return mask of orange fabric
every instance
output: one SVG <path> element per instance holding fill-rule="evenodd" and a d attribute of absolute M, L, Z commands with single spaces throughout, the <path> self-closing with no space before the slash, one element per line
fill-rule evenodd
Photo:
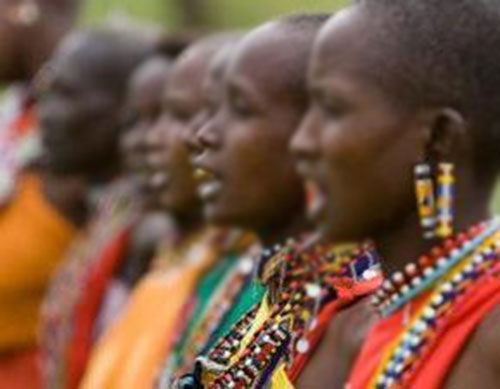
<path fill-rule="evenodd" d="M 76 234 L 76 229 L 57 212 L 51 205 L 47 203 L 42 194 L 41 182 L 34 176 L 24 176 L 21 180 L 18 191 L 12 201 L 0 212 L 0 259 L 2 263 L 0 267 L 0 351 L 20 349 L 26 347 L 32 347 L 36 344 L 40 305 L 47 286 L 55 269 L 58 265 L 65 251 Z"/>
<path fill-rule="evenodd" d="M 0 389 L 31 389 L 42 388 L 42 384 L 40 370 L 40 362 L 38 350 L 27 351 L 19 352 L 12 356 L 0 357 Z"/>
<path fill-rule="evenodd" d="M 75 327 L 67 349 L 68 354 L 67 381 L 67 388 L 77 388 L 85 370 L 93 344 L 93 332 L 98 315 L 108 286 L 111 279 L 123 262 L 124 257 L 127 246 L 130 239 L 130 227 L 116 236 L 110 243 L 102 253 L 102 257 L 97 263 L 91 274 L 87 284 L 92 286 L 83 291 L 80 302 L 75 310 Z"/>
<path fill-rule="evenodd" d="M 147 276 L 135 289 L 129 303 L 120 319 L 104 335 L 94 351 L 80 389 L 112 389 L 149 388 L 153 387 L 159 369 L 172 344 L 175 334 L 174 328 L 185 304 L 190 297 L 196 283 L 203 272 L 214 260 L 213 255 L 204 255 L 201 261 L 180 266 L 167 271 L 157 271 Z M 211 254 L 208 249 L 206 254 Z"/>
<path fill-rule="evenodd" d="M 453 364 L 474 331 L 482 321 L 500 302 L 500 281 L 498 277 L 488 276 L 477 282 L 473 289 L 459 300 L 452 313 L 451 313 L 432 348 L 423 356 L 411 380 L 405 387 L 412 388 L 436 389 L 442 387 Z M 367 338 L 360 354 L 351 373 L 349 384 L 349 389 L 368 389 L 372 381 L 382 359 L 388 349 L 403 331 L 403 312 L 400 311 L 381 321 L 372 329 Z"/>

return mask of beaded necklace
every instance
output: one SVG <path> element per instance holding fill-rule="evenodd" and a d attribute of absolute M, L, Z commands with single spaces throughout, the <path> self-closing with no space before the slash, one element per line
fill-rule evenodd
<path fill-rule="evenodd" d="M 289 367 L 293 365 L 295 357 L 310 352 L 311 344 L 308 336 L 316 328 L 318 314 L 327 304 L 336 300 L 338 296 L 336 285 L 343 280 L 369 281 L 379 276 L 378 257 L 370 245 L 341 251 L 330 246 L 317 245 L 312 248 L 296 242 L 290 241 L 285 248 L 263 255 L 268 260 L 261 272 L 261 278 L 275 292 L 268 296 L 266 303 L 270 304 L 268 317 L 251 337 L 247 346 L 243 345 L 244 340 L 250 335 L 259 310 L 258 306 L 253 309 L 236 324 L 228 335 L 220 340 L 206 357 L 199 358 L 195 375 L 202 376 L 204 387 L 208 389 L 237 388 L 261 388 L 265 386 L 278 365 L 284 362 Z M 345 285 L 349 283 L 339 283 Z"/>
<path fill-rule="evenodd" d="M 170 387 L 173 377 L 178 377 L 187 373 L 192 370 L 192 363 L 203 350 L 208 342 L 213 336 L 222 320 L 227 315 L 233 304 L 243 290 L 244 285 L 249 282 L 254 270 L 255 259 L 250 256 L 242 258 L 239 262 L 231 271 L 212 296 L 209 303 L 201 314 L 201 320 L 191 329 L 187 335 L 186 342 L 182 350 L 182 357 L 177 357 L 173 356 L 167 361 L 165 369 L 160 378 L 158 387 L 163 388 Z"/>
<path fill-rule="evenodd" d="M 442 247 L 437 247 L 432 250 L 430 255 L 421 257 L 417 263 L 407 265 L 404 272 L 397 272 L 386 280 L 380 289 L 374 296 L 372 302 L 383 317 L 387 317 L 406 304 L 406 303 L 430 288 L 440 279 L 445 275 L 465 257 L 469 255 L 486 239 L 495 233 L 500 227 L 500 219 L 495 218 L 488 223 L 482 223 L 471 228 L 468 232 L 458 235 L 455 240 L 449 239 L 445 241 Z"/>
<path fill-rule="evenodd" d="M 394 389 L 403 387 L 417 367 L 425 358 L 425 354 L 431 347 L 445 326 L 446 322 L 455 305 L 483 276 L 487 275 L 500 260 L 500 227 L 496 219 L 488 224 L 483 224 L 473 231 L 468 241 L 463 241 L 460 245 L 462 250 L 467 247 L 467 254 L 462 255 L 458 263 L 450 267 L 441 266 L 443 270 L 447 269 L 412 320 L 382 363 L 371 387 L 378 389 Z"/>

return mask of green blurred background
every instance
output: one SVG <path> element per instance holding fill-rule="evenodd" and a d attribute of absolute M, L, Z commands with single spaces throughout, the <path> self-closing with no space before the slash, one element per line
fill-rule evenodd
<path fill-rule="evenodd" d="M 85 25 L 95 25 L 113 19 L 117 20 L 137 19 L 143 21 L 156 23 L 173 30 L 199 27 L 211 29 L 249 27 L 283 14 L 301 11 L 332 11 L 348 4 L 350 0 L 86 0 L 86 4 L 81 21 Z M 500 213 L 500 185 L 494 203 L 495 210 Z"/>
<path fill-rule="evenodd" d="M 282 14 L 300 11 L 331 11 L 347 3 L 347 0 L 87 0 L 84 16 L 84 23 L 92 25 L 100 22 L 112 16 L 126 16 L 159 22 L 174 29 L 186 27 L 186 25 L 199 25 L 212 28 L 235 27 L 248 27 Z M 194 10 L 195 16 L 194 20 L 185 13 Z"/>

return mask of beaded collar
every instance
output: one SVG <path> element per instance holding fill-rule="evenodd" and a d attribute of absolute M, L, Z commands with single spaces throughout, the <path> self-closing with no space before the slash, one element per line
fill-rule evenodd
<path fill-rule="evenodd" d="M 403 272 L 397 272 L 384 281 L 379 291 L 374 295 L 372 302 L 382 316 L 387 317 L 403 306 L 408 302 L 432 287 L 435 283 L 475 250 L 479 245 L 495 233 L 500 227 L 500 219 L 495 218 L 491 221 L 474 226 L 465 233 L 460 234 L 454 239 L 447 239 L 442 246 L 432 249 L 430 255 L 424 255 L 416 263 L 408 264 Z"/>
<path fill-rule="evenodd" d="M 417 365 L 425 358 L 425 354 L 431 347 L 445 326 L 446 321 L 459 299 L 467 293 L 483 276 L 488 275 L 492 268 L 500 263 L 500 224 L 497 218 L 488 223 L 484 223 L 470 230 L 465 240 L 464 235 L 459 235 L 455 241 L 454 247 L 448 242 L 448 250 L 449 254 L 446 260 L 438 259 L 437 264 L 431 265 L 435 269 L 431 274 L 439 278 L 431 284 L 433 288 L 421 307 L 381 364 L 371 386 L 377 389 L 393 389 L 402 387 L 417 369 Z M 409 290 L 414 292 L 407 296 L 417 295 L 419 288 L 411 289 L 414 284 L 410 282 Z M 377 296 L 375 301 L 380 308 L 380 296 Z M 389 298 L 389 304 L 393 301 L 400 301 L 400 299 Z M 394 312 L 394 305 L 391 309 L 385 308 L 389 312 Z M 416 272 L 413 277 L 419 277 Z"/>
<path fill-rule="evenodd" d="M 339 294 L 346 295 L 347 290 L 352 290 L 364 282 L 372 282 L 380 278 L 379 260 L 371 245 L 349 246 L 342 249 L 324 245 L 289 241 L 285 247 L 277 247 L 272 250 L 264 252 L 262 260 L 266 263 L 261 268 L 260 277 L 272 292 L 268 297 L 269 312 L 263 324 L 251 335 L 260 307 L 256 306 L 235 325 L 228 335 L 219 341 L 206 357 L 198 358 L 197 369 L 193 378 L 194 387 L 203 387 L 207 389 L 230 388 L 263 388 L 279 364 L 285 363 L 288 368 L 292 367 L 295 357 L 309 353 L 311 349 L 309 335 L 317 326 L 317 318 L 320 311 L 328 304 L 339 299 Z M 248 345 L 242 344 L 249 338 Z"/>

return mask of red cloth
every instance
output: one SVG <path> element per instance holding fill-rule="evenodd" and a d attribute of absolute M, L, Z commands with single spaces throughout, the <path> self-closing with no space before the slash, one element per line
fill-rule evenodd
<path fill-rule="evenodd" d="M 131 229 L 129 228 L 120 233 L 113 239 L 102 253 L 102 257 L 94 263 L 98 265 L 93 269 L 89 277 L 87 285 L 75 310 L 75 325 L 73 335 L 68 345 L 67 351 L 68 355 L 67 378 L 66 389 L 77 389 L 84 373 L 93 345 L 93 332 L 96 320 L 100 312 L 101 306 L 111 279 L 123 263 L 127 247 L 130 239 Z"/>
<path fill-rule="evenodd" d="M 318 315 L 316 327 L 308 335 L 308 339 L 311 345 L 311 350 L 307 353 L 298 355 L 295 359 L 293 364 L 290 369 L 288 374 L 291 381 L 296 382 L 307 365 L 315 350 L 321 341 L 336 313 L 342 310 L 363 298 L 369 295 L 380 287 L 382 281 L 382 277 L 376 277 L 370 281 L 354 282 L 354 280 L 346 278 L 337 280 L 335 287 L 339 297 L 325 306 Z"/>
<path fill-rule="evenodd" d="M 38 389 L 42 388 L 42 376 L 40 362 L 40 356 L 38 350 L 34 349 L 34 350 L 19 352 L 5 356 L 0 356 L 0 389 Z"/>
<path fill-rule="evenodd" d="M 440 388 L 445 384 L 448 373 L 474 331 L 488 314 L 500 303 L 500 278 L 490 273 L 479 280 L 456 304 L 446 321 L 435 342 L 425 353 L 408 383 L 403 387 L 410 388 L 416 388 L 435 389 Z M 391 316 L 380 321 L 369 333 L 364 345 L 351 373 L 349 384 L 349 389 L 367 389 L 372 381 L 386 352 L 403 330 L 403 312 L 401 310 Z M 421 304 L 421 299 L 416 305 Z"/>

